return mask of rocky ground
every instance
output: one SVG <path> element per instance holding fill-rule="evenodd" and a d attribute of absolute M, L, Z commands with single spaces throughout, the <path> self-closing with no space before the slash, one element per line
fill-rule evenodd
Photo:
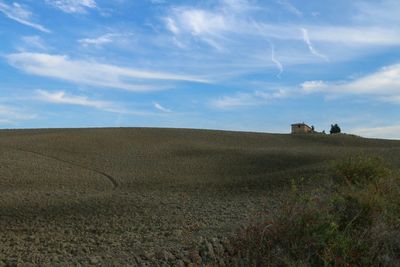
<path fill-rule="evenodd" d="M 207 189 L 188 191 L 169 190 L 139 191 L 125 191 L 121 189 L 105 194 L 93 194 L 89 197 L 60 194 L 56 192 L 40 192 L 44 195 L 35 198 L 27 192 L 26 197 L 37 201 L 2 209 L 0 224 L 0 265 L 24 266 L 29 265 L 53 266 L 58 265 L 110 265 L 167 266 L 171 265 L 184 266 L 203 263 L 223 265 L 222 258 L 233 255 L 233 249 L 230 245 L 228 239 L 232 232 L 248 222 L 260 219 L 271 204 L 268 194 L 257 192 L 239 192 L 235 194 Z"/>

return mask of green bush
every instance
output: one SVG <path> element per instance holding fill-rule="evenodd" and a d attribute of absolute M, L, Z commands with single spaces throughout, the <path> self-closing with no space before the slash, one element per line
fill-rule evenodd
<path fill-rule="evenodd" d="M 331 125 L 330 134 L 334 134 L 341 133 L 341 128 L 337 125 L 339 124 L 333 124 Z"/>
<path fill-rule="evenodd" d="M 348 185 L 352 186 L 354 185 L 359 186 L 363 186 L 369 183 L 376 183 L 382 178 L 387 178 L 390 174 L 390 169 L 386 165 L 382 159 L 377 157 L 359 156 L 353 156 L 346 159 L 340 161 L 335 164 L 336 173 L 335 178 L 337 183 L 342 184 L 346 183 Z"/>
<path fill-rule="evenodd" d="M 381 159 L 354 157 L 337 163 L 337 184 L 331 188 L 304 192 L 300 190 L 298 185 L 292 185 L 293 190 L 290 197 L 263 223 L 250 226 L 239 233 L 235 241 L 239 254 L 246 257 L 246 261 L 256 266 L 398 266 L 400 262 L 400 200 L 399 179 L 389 172 Z"/>

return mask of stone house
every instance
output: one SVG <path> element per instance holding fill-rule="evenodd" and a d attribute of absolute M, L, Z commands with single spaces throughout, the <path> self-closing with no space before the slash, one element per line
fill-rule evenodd
<path fill-rule="evenodd" d="M 314 131 L 314 129 L 303 122 L 304 123 L 296 123 L 291 125 L 291 133 L 294 134 L 302 134 L 313 133 Z"/>

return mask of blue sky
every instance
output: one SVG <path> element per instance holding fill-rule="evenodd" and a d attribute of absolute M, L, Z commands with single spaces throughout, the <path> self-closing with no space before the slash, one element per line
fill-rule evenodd
<path fill-rule="evenodd" d="M 38 0 L 12 1 L 0 0 L 0 128 L 97 127 L 176 127 L 275 132 L 288 133 L 292 122 L 305 122 L 315 126 L 316 130 L 329 130 L 331 123 L 338 123 L 344 132 L 370 137 L 400 139 L 400 1 L 396 0 L 262 0 L 198 0 L 194 1 L 138 0 Z"/>

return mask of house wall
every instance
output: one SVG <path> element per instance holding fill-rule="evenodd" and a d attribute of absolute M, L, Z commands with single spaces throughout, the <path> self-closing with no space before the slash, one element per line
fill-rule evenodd
<path fill-rule="evenodd" d="M 303 125 L 292 125 L 292 133 L 307 133 L 311 132 L 311 128 L 308 127 Z"/>

